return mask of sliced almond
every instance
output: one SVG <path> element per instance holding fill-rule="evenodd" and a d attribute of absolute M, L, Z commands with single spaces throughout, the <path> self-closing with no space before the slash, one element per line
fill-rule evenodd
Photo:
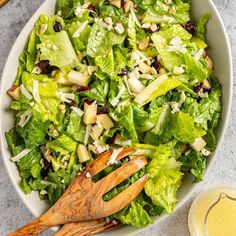
<path fill-rule="evenodd" d="M 127 0 L 124 5 L 124 10 L 126 13 L 130 10 L 133 5 L 133 2 L 131 0 Z"/>

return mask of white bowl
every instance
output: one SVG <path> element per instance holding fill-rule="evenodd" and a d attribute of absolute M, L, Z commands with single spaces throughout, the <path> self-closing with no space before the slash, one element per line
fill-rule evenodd
<path fill-rule="evenodd" d="M 17 72 L 18 64 L 19 66 L 18 60 L 20 53 L 24 50 L 27 43 L 29 34 L 32 29 L 35 22 L 41 13 L 49 14 L 54 14 L 56 0 L 46 0 L 31 18 L 19 35 L 13 46 L 9 55 L 2 75 L 0 97 L 1 104 L 0 111 L 0 125 L 1 151 L 4 163 L 13 184 L 18 194 L 24 203 L 36 218 L 37 217 L 42 214 L 49 206 L 44 202 L 39 200 L 36 192 L 26 196 L 21 190 L 18 185 L 20 178 L 15 164 L 10 161 L 11 154 L 8 149 L 4 134 L 8 130 L 13 127 L 14 121 L 14 117 L 12 112 L 10 112 L 9 107 L 11 100 L 6 94 L 6 91 L 11 85 L 15 79 Z M 231 107 L 232 89 L 232 62 L 230 50 L 230 46 L 225 29 L 220 16 L 212 1 L 210 0 L 193 0 L 192 11 L 194 19 L 198 19 L 204 13 L 212 13 L 212 18 L 208 25 L 207 33 L 207 37 L 210 48 L 209 52 L 215 63 L 215 73 L 222 85 L 223 89 L 223 96 L 222 100 L 223 104 L 222 120 L 218 129 L 218 144 L 216 150 L 213 155 L 209 158 L 207 170 L 209 171 L 211 165 L 216 156 L 224 136 L 227 125 Z M 176 209 L 178 209 L 190 196 L 196 185 L 192 183 L 192 179 L 189 175 L 184 178 L 183 184 L 179 192 L 178 197 L 179 200 Z M 127 226 L 112 232 L 103 233 L 103 235 L 108 235 L 112 236 L 119 235 L 130 235 L 145 230 Z M 155 224 L 156 223 L 168 216 L 164 213 L 162 216 L 153 218 Z"/>

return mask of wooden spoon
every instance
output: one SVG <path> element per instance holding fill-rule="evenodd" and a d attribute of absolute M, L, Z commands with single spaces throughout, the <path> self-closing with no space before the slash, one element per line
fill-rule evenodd
<path fill-rule="evenodd" d="M 115 229 L 121 227 L 122 225 L 121 223 L 117 223 L 115 224 L 112 222 L 107 222 L 104 217 L 102 219 L 87 221 L 83 222 L 69 223 L 65 224 L 58 232 L 53 235 L 56 236 L 85 236 L 90 235 L 101 232 Z"/>
<path fill-rule="evenodd" d="M 31 223 L 9 234 L 9 236 L 15 236 L 36 235 L 51 227 L 58 225 L 62 225 L 70 222 L 85 221 L 103 218 L 121 210 L 137 197 L 142 190 L 147 179 L 146 175 L 142 177 L 122 192 L 106 203 L 102 198 L 103 195 L 129 177 L 142 168 L 147 164 L 147 158 L 144 156 L 138 156 L 126 163 L 97 182 L 95 184 L 92 180 L 92 177 L 106 168 L 110 157 L 113 151 L 111 150 L 102 154 L 86 167 L 86 169 L 78 176 L 75 179 L 67 189 L 60 199 L 45 213 Z M 117 157 L 116 160 L 120 160 L 134 152 L 135 150 L 131 148 L 124 148 Z"/>

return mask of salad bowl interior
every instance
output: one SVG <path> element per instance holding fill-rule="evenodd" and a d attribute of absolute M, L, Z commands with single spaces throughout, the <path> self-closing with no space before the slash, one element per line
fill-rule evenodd
<path fill-rule="evenodd" d="M 1 102 L 0 113 L 0 122 L 1 152 L 5 166 L 12 182 L 18 194 L 24 203 L 32 213 L 36 217 L 40 216 L 49 206 L 44 201 L 40 201 L 36 192 L 26 196 L 21 190 L 18 184 L 20 179 L 16 165 L 10 161 L 11 155 L 7 147 L 7 144 L 4 135 L 4 133 L 13 127 L 14 121 L 14 117 L 12 113 L 9 109 L 11 98 L 5 93 L 14 81 L 17 73 L 19 55 L 24 49 L 27 43 L 29 34 L 40 14 L 44 13 L 50 15 L 54 14 L 55 10 L 56 0 L 46 0 L 42 5 L 35 13 L 26 25 L 19 35 L 13 46 L 6 63 L 3 73 L 1 83 L 1 89 L 0 98 Z M 221 122 L 217 130 L 218 142 L 215 152 L 209 157 L 207 167 L 208 172 L 211 164 L 216 157 L 226 129 L 231 107 L 232 85 L 232 63 L 229 42 L 221 19 L 216 9 L 211 0 L 192 0 L 192 17 L 198 19 L 203 13 L 211 13 L 212 17 L 207 27 L 207 41 L 210 46 L 209 53 L 214 61 L 214 66 L 215 74 L 221 83 L 223 91 L 222 104 L 223 109 Z M 187 200 L 197 184 L 193 184 L 191 176 L 186 175 L 183 180 L 183 183 L 178 194 L 178 202 L 175 209 L 178 209 Z M 104 233 L 101 235 L 131 235 L 146 229 L 138 229 L 133 227 L 125 226 L 125 227 L 109 232 Z M 163 214 L 160 216 L 153 218 L 154 223 L 156 223 L 168 216 L 167 214 Z"/>

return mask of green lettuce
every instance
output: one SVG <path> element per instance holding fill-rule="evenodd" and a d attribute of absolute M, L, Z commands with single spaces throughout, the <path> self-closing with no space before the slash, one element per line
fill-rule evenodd
<path fill-rule="evenodd" d="M 198 182 L 202 181 L 204 172 L 205 172 L 206 168 L 206 157 L 204 157 L 201 153 L 191 151 L 188 155 L 184 155 L 178 160 L 183 163 L 183 166 L 184 170 L 190 170 L 190 171 L 194 177 L 194 182 Z"/>
<path fill-rule="evenodd" d="M 68 65 L 71 65 L 78 62 L 78 59 L 75 52 L 70 40 L 66 31 L 61 31 L 54 35 L 44 35 L 40 36 L 41 43 L 37 46 L 41 53 L 40 55 L 40 59 L 43 60 L 48 60 L 50 61 L 50 65 L 60 67 L 58 68 L 64 67 Z"/>
<path fill-rule="evenodd" d="M 77 144 L 73 139 L 63 134 L 64 135 L 62 135 L 56 139 L 52 141 L 47 143 L 48 148 L 49 148 L 61 154 L 66 154 L 70 153 L 75 152 Z"/>
<path fill-rule="evenodd" d="M 49 125 L 49 122 L 42 122 L 42 121 L 37 119 L 33 116 L 30 120 L 23 128 L 19 126 L 17 126 L 17 131 L 24 140 L 27 149 L 28 148 L 33 148 L 37 147 L 46 143 L 47 141 L 46 137 Z"/>
<path fill-rule="evenodd" d="M 130 106 L 129 106 L 123 110 L 121 114 L 118 115 L 118 119 L 120 124 L 127 130 L 130 136 L 130 137 L 134 143 L 138 142 L 138 138 L 137 133 L 135 128 L 134 119 L 134 115 L 133 108 Z"/>
<path fill-rule="evenodd" d="M 69 116 L 69 122 L 66 131 L 67 134 L 75 140 L 82 143 L 84 142 L 85 128 L 86 130 L 85 126 L 82 121 L 82 117 L 78 116 L 74 111 L 72 111 Z"/>
<path fill-rule="evenodd" d="M 206 41 L 205 34 L 206 36 L 206 26 L 208 22 L 211 18 L 211 14 L 205 14 L 201 16 L 196 27 L 196 31 L 195 35 L 196 37 L 202 39 L 200 40 Z"/>
<path fill-rule="evenodd" d="M 163 75 L 161 76 L 160 76 L 152 82 L 144 89 L 137 95 L 134 101 L 140 105 L 141 106 L 142 106 L 153 100 L 157 97 L 161 96 L 165 94 L 169 91 L 179 86 L 181 83 L 177 80 L 169 78 L 167 75 Z"/>
<path fill-rule="evenodd" d="M 144 188 L 147 195 L 151 198 L 153 203 L 164 208 L 168 213 L 173 213 L 174 209 L 177 199 L 176 194 L 179 188 L 181 183 L 182 175 L 183 175 L 180 170 L 181 164 L 174 159 L 170 157 L 171 155 L 171 148 L 167 145 L 160 145 L 157 150 L 152 159 L 149 163 L 147 167 L 147 173 L 149 174 L 149 178 L 146 183 Z"/>

